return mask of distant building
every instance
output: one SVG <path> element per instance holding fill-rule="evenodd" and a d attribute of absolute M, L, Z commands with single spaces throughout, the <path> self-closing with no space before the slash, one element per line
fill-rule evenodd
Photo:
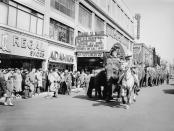
<path fill-rule="evenodd" d="M 161 62 L 160 58 L 161 60 L 160 55 L 159 57 L 156 53 L 156 49 L 155 48 L 151 49 L 153 50 L 153 66 L 155 66 L 159 65 L 160 67 L 161 63 L 160 60 Z"/>
<path fill-rule="evenodd" d="M 147 47 L 144 43 L 135 43 L 133 47 L 133 61 L 138 64 L 143 64 L 145 66 L 153 66 L 153 53 L 152 49 Z"/>

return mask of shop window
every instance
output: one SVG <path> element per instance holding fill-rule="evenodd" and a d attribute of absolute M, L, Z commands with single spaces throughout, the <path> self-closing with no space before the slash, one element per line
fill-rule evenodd
<path fill-rule="evenodd" d="M 91 28 L 92 18 L 92 12 L 87 9 L 82 5 L 80 3 L 79 10 L 79 23 L 85 27 L 90 28 Z"/>
<path fill-rule="evenodd" d="M 43 20 L 44 16 L 41 14 L 33 10 L 23 6 L 13 1 L 3 2 L 5 1 L 0 1 L 0 23 L 3 24 L 8 25 L 13 27 L 18 28 L 22 30 L 28 31 L 35 34 L 42 35 L 43 33 Z"/>
<path fill-rule="evenodd" d="M 74 0 L 51 0 L 51 6 L 57 10 L 58 10 L 63 13 L 73 18 L 75 18 L 75 4 Z"/>
<path fill-rule="evenodd" d="M 95 32 L 105 31 L 104 30 L 104 21 L 100 18 L 97 16 L 95 16 Z"/>
<path fill-rule="evenodd" d="M 71 28 L 63 24 L 52 19 L 50 21 L 50 32 L 49 30 L 50 34 L 50 38 L 55 40 L 60 41 L 71 44 L 73 44 L 74 36 L 74 29 Z"/>

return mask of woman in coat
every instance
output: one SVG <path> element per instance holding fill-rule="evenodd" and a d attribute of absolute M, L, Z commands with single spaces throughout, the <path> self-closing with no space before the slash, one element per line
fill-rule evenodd
<path fill-rule="evenodd" d="M 39 70 L 37 70 L 36 75 L 37 83 L 36 92 L 39 96 L 40 93 L 40 89 L 42 88 L 42 74 L 41 69 Z"/>
<path fill-rule="evenodd" d="M 14 88 L 16 95 L 16 96 L 20 96 L 22 91 L 22 77 L 19 69 L 16 69 L 14 75 L 13 73 L 14 79 Z"/>
<path fill-rule="evenodd" d="M 0 98 L 3 97 L 4 94 L 6 90 L 6 83 L 3 72 L 0 70 Z"/>
<path fill-rule="evenodd" d="M 11 98 L 12 100 L 12 95 L 14 88 L 14 84 L 13 80 L 14 82 L 14 77 L 11 70 L 8 71 L 10 72 L 8 72 L 3 76 L 5 76 L 6 84 L 6 88 L 7 86 L 5 93 L 4 98 L 5 96 L 5 100 L 4 105 L 8 105 L 13 106 L 12 102 Z"/>

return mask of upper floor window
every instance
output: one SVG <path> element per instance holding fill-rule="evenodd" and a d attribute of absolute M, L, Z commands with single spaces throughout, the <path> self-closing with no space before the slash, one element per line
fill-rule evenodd
<path fill-rule="evenodd" d="M 56 9 L 65 14 L 73 18 L 75 18 L 75 4 L 74 0 L 51 0 L 51 6 Z"/>
<path fill-rule="evenodd" d="M 104 30 L 104 20 L 103 20 L 97 16 L 95 16 L 95 32 L 105 31 Z"/>
<path fill-rule="evenodd" d="M 39 3 L 40 4 L 44 5 L 45 4 L 45 0 L 33 0 Z"/>
<path fill-rule="evenodd" d="M 90 28 L 91 28 L 92 18 L 92 12 L 86 8 L 82 5 L 80 3 L 79 8 L 79 23 L 85 27 Z"/>
<path fill-rule="evenodd" d="M 43 34 L 43 18 L 44 16 L 36 11 L 33 10 L 23 6 L 17 3 L 10 1 L 8 3 L 0 2 L 0 23 L 3 24 L 23 30 L 36 34 L 41 35 Z"/>
<path fill-rule="evenodd" d="M 107 23 L 106 30 L 106 34 L 112 37 L 114 36 L 114 33 L 115 29 L 111 26 L 108 24 Z"/>
<path fill-rule="evenodd" d="M 50 38 L 55 40 L 60 41 L 71 44 L 72 46 L 74 39 L 74 29 L 70 28 L 70 27 L 63 24 L 59 22 L 52 19 L 50 19 L 50 34 L 49 32 Z"/>

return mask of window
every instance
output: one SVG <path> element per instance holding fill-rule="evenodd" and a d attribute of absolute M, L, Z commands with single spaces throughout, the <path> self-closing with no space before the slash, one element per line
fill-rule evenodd
<path fill-rule="evenodd" d="M 42 33 L 43 29 L 43 20 L 39 18 L 37 20 L 37 33 L 38 35 L 42 35 L 43 31 Z"/>
<path fill-rule="evenodd" d="M 60 41 L 71 44 L 73 44 L 74 38 L 74 29 L 71 28 L 63 24 L 52 19 L 50 21 L 50 32 L 49 30 L 50 34 L 49 33 L 50 37 L 50 38 L 55 40 Z"/>
<path fill-rule="evenodd" d="M 73 18 L 75 18 L 75 4 L 74 0 L 51 0 L 51 6 L 56 9 L 65 14 Z"/>
<path fill-rule="evenodd" d="M 37 17 L 33 16 L 31 16 L 31 20 L 30 31 L 32 33 L 36 33 L 37 25 Z"/>
<path fill-rule="evenodd" d="M 33 10 L 20 5 L 12 1 L 9 1 L 9 3 L 0 2 L 0 23 L 3 24 L 8 25 L 12 27 L 18 28 L 22 30 L 28 31 L 32 33 L 39 34 L 37 35 L 42 35 L 43 33 L 43 15 Z"/>
<path fill-rule="evenodd" d="M 114 31 L 115 29 L 111 26 L 108 24 L 107 23 L 106 30 L 106 34 L 112 37 L 114 36 Z"/>
<path fill-rule="evenodd" d="M 8 6 L 4 3 L 0 2 L 0 23 L 3 24 L 7 24 L 7 20 L 8 16 L 7 18 L 8 14 Z"/>
<path fill-rule="evenodd" d="M 13 6 L 9 6 L 9 10 L 8 21 L 8 25 L 14 27 L 16 27 L 17 21 L 16 17 L 17 13 L 17 7 L 16 9 L 17 5 L 17 4 L 13 2 L 10 1 L 10 4 Z"/>
<path fill-rule="evenodd" d="M 80 3 L 79 10 L 79 23 L 85 27 L 90 28 L 91 28 L 92 14 L 92 12 L 90 11 L 82 5 Z"/>
<path fill-rule="evenodd" d="M 95 32 L 105 31 L 104 30 L 104 21 L 100 18 L 97 16 L 95 16 Z"/>
<path fill-rule="evenodd" d="M 18 10 L 17 24 L 17 28 L 22 29 L 28 31 L 29 31 L 30 21 L 30 14 L 27 13 L 20 10 Z"/>

